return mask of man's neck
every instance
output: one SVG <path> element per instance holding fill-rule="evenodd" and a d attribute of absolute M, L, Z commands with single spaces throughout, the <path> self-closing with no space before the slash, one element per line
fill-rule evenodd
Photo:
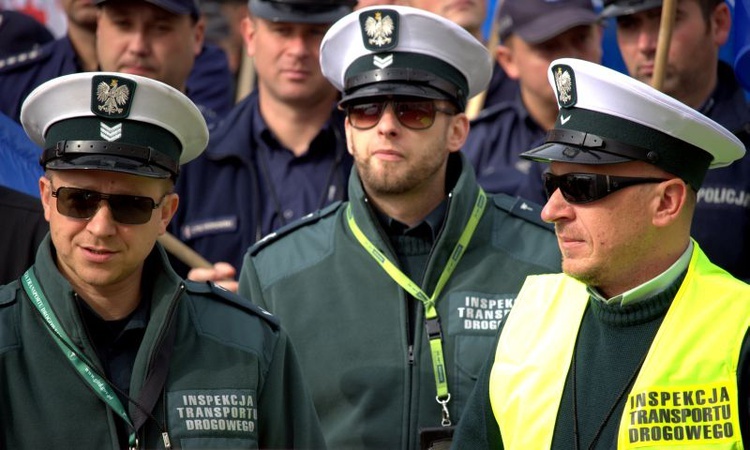
<path fill-rule="evenodd" d="M 537 97 L 538 96 L 531 95 L 529 91 L 521 87 L 521 98 L 524 106 L 533 120 L 538 125 L 544 130 L 550 130 L 554 128 L 557 119 L 558 109 L 556 104 L 549 105 L 544 100 Z"/>
<path fill-rule="evenodd" d="M 70 280 L 72 286 L 74 290 L 99 316 L 108 321 L 121 319 L 126 317 L 136 309 L 141 299 L 141 285 L 140 281 L 142 274 L 142 269 L 126 280 L 119 282 L 115 285 L 103 287 L 95 286 Z M 132 282 L 135 278 L 139 282 Z"/>
<path fill-rule="evenodd" d="M 79 62 L 83 71 L 94 71 L 98 69 L 98 61 L 96 55 L 96 36 L 95 31 L 82 27 L 71 22 L 67 32 L 69 38 L 78 57 Z"/>
<path fill-rule="evenodd" d="M 410 193 L 389 195 L 378 193 L 368 193 L 368 199 L 376 209 L 389 217 L 394 219 L 406 225 L 411 228 L 422 222 L 445 198 L 445 179 L 441 176 L 442 180 L 437 180 L 431 183 L 432 188 L 409 192 Z M 366 186 L 364 191 L 368 192 Z"/>
<path fill-rule="evenodd" d="M 335 101 L 335 95 L 330 96 L 330 101 L 320 101 L 303 108 L 298 106 L 276 101 L 269 95 L 264 95 L 262 88 L 259 92 L 259 102 L 260 112 L 267 126 L 273 133 L 275 138 L 285 147 L 291 150 L 298 157 L 307 152 L 312 141 L 318 134 L 330 117 Z"/>

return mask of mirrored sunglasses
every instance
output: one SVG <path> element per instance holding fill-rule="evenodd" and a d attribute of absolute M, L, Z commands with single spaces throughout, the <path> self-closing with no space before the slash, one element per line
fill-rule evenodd
<path fill-rule="evenodd" d="M 400 124 L 407 128 L 415 130 L 422 130 L 431 127 L 435 120 L 436 113 L 440 112 L 449 115 L 457 114 L 456 110 L 437 107 L 434 101 L 428 100 L 386 100 L 384 101 L 346 105 L 347 115 L 352 126 L 357 129 L 364 130 L 369 129 L 378 124 L 388 104 L 392 105 L 394 113 Z"/>
<path fill-rule="evenodd" d="M 168 194 L 162 196 L 158 203 L 149 197 L 129 195 L 107 194 L 89 190 L 69 187 L 61 187 L 52 191 L 52 196 L 57 198 L 57 211 L 65 216 L 78 219 L 90 219 L 96 214 L 100 207 L 102 201 L 107 201 L 114 220 L 123 224 L 135 225 L 147 223 L 151 218 L 153 210 L 157 208 Z"/>
<path fill-rule="evenodd" d="M 567 202 L 575 204 L 585 204 L 601 199 L 612 193 L 624 188 L 641 184 L 654 183 L 660 183 L 668 180 L 660 178 L 615 176 L 589 173 L 569 173 L 561 175 L 555 175 L 546 171 L 543 175 L 544 189 L 549 199 L 558 188 Z"/>

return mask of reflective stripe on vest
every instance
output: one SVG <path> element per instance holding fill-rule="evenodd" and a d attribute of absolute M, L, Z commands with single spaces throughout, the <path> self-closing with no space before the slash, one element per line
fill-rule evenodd
<path fill-rule="evenodd" d="M 695 243 L 695 247 L 685 278 L 656 336 L 627 401 L 618 432 L 618 449 L 625 449 L 690 445 L 689 449 L 708 448 L 742 449 L 738 417 L 737 368 L 741 345 L 750 323 L 750 286 L 735 279 L 709 261 Z M 506 449 L 549 448 L 579 328 L 588 300 L 585 285 L 561 274 L 528 277 L 518 296 L 500 336 L 490 379 L 490 400 Z"/>

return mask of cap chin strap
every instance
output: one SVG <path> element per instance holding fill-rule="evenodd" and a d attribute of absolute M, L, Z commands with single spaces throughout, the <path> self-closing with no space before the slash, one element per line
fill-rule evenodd
<path fill-rule="evenodd" d="M 459 109 L 463 110 L 465 106 L 465 100 L 466 94 L 461 88 L 450 82 L 427 71 L 411 68 L 399 68 L 395 68 L 375 69 L 350 76 L 346 79 L 345 92 L 348 94 L 356 90 L 371 84 L 388 81 L 427 86 L 438 90 L 446 94 L 449 99 L 453 99 L 458 103 Z"/>
<path fill-rule="evenodd" d="M 69 140 L 57 142 L 55 146 L 44 150 L 40 158 L 40 163 L 44 168 L 48 162 L 56 159 L 86 155 L 101 155 L 122 157 L 143 163 L 150 166 L 157 166 L 170 172 L 176 177 L 179 173 L 179 163 L 173 159 L 153 148 L 135 145 L 88 140 Z"/>
<path fill-rule="evenodd" d="M 594 134 L 568 129 L 552 129 L 547 134 L 546 143 L 556 143 L 575 146 L 584 150 L 594 150 L 630 159 L 644 161 L 658 166 L 659 158 L 659 154 L 653 151 L 614 140 L 605 138 Z"/>

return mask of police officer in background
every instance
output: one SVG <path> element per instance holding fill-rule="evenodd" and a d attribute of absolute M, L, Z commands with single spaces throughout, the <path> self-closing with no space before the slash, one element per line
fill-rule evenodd
<path fill-rule="evenodd" d="M 249 0 L 249 18 L 243 19 L 242 30 L 248 55 L 254 58 L 258 88 L 236 105 L 218 129 L 212 131 L 207 152 L 187 167 L 177 189 L 185 201 L 171 224 L 173 233 L 215 265 L 212 269 L 197 269 L 190 273 L 190 279 L 221 281 L 226 288 L 236 290 L 236 276 L 246 250 L 261 237 L 309 213 L 345 197 L 347 180 L 351 167 L 351 158 L 346 151 L 342 113 L 336 109 L 337 91 L 322 75 L 318 55 L 321 39 L 332 23 L 352 10 L 353 3 L 348 0 Z"/>
<path fill-rule="evenodd" d="M 541 218 L 555 224 L 564 273 L 528 277 L 502 330 L 460 423 L 455 442 L 456 449 L 549 448 L 554 449 L 713 448 L 749 448 L 750 437 L 750 286 L 713 264 L 689 234 L 698 191 L 708 170 L 727 166 L 745 156 L 745 147 L 732 133 L 700 113 L 645 84 L 603 66 L 576 59 L 554 60 L 548 72 L 560 106 L 558 119 L 545 144 L 526 152 L 522 156 L 550 163 L 543 182 L 549 197 Z"/>
<path fill-rule="evenodd" d="M 467 100 L 485 88 L 491 74 L 491 60 L 485 47 L 461 27 L 441 16 L 411 7 L 384 6 L 360 9 L 333 25 L 321 43 L 321 64 L 324 74 L 343 94 L 340 105 L 346 114 L 347 147 L 356 162 L 349 181 L 349 201 L 332 205 L 265 238 L 246 253 L 238 290 L 279 317 L 297 346 L 329 448 L 414 450 L 440 444 L 446 446 L 496 334 L 497 323 L 507 314 L 526 275 L 558 270 L 560 258 L 552 231 L 538 219 L 540 207 L 508 196 L 486 196 L 477 184 L 471 167 L 460 151 L 470 126 L 464 111 Z"/>
<path fill-rule="evenodd" d="M 28 96 L 20 117 L 29 136 L 45 149 L 41 160 L 46 172 L 39 182 L 42 206 L 51 229 L 38 251 L 34 265 L 20 279 L 0 288 L 0 349 L 0 448 L 27 449 L 74 446 L 92 449 L 149 448 L 274 448 L 323 448 L 318 421 L 289 340 L 275 319 L 249 302 L 210 284 L 185 282 L 175 274 L 156 238 L 163 234 L 180 201 L 172 189 L 180 165 L 197 156 L 205 147 L 209 133 L 200 112 L 183 94 L 167 85 L 145 77 L 102 72 L 88 72 L 60 77 L 43 84 Z"/>
<path fill-rule="evenodd" d="M 7 284 L 19 278 L 26 269 L 33 264 L 37 248 L 49 229 L 47 223 L 44 218 L 38 198 L 4 186 L 0 186 L 0 237 L 0 255 L 4 255 L 0 263 L 0 285 Z"/>
<path fill-rule="evenodd" d="M 106 0 L 89 1 L 61 0 L 68 22 L 66 35 L 39 48 L 0 59 L 0 111 L 19 122 L 20 109 L 24 99 L 35 88 L 44 82 L 62 75 L 100 69 L 96 46 L 97 21 L 97 4 L 105 4 Z M 202 45 L 204 26 L 196 0 L 116 0 L 120 8 L 132 12 L 125 24 L 136 25 L 134 14 L 142 9 L 142 4 L 155 5 L 161 11 L 162 23 L 169 22 L 168 14 L 189 16 L 193 22 L 194 36 L 188 38 L 196 40 L 199 49 L 194 56 L 195 63 L 190 71 L 186 86 L 175 85 L 168 80 L 160 80 L 186 92 L 193 102 L 197 104 L 211 125 L 229 110 L 233 103 L 231 74 L 223 51 L 217 46 Z M 114 29 L 118 35 L 123 36 L 147 31 L 153 35 L 159 28 L 150 23 L 147 30 L 139 30 L 135 27 Z M 149 76 L 151 61 L 141 60 L 141 72 L 134 73 Z M 130 50 L 138 58 L 149 58 L 153 55 L 144 56 L 144 48 Z M 110 67 L 102 67 L 102 70 L 118 70 Z M 180 36 L 181 41 L 187 40 L 188 36 Z M 167 59 L 163 65 L 172 65 Z M 113 45 L 105 42 L 101 45 Z M 169 53 L 165 56 L 175 57 Z"/>
<path fill-rule="evenodd" d="M 575 57 L 599 63 L 602 55 L 601 39 L 602 33 L 598 17 L 591 0 L 562 0 L 551 2 L 544 0 L 503 0 L 498 13 L 498 30 L 500 41 L 494 56 L 507 75 L 519 83 L 519 93 L 511 100 L 485 109 L 473 122 L 464 150 L 475 169 L 479 184 L 489 192 L 514 195 L 528 173 L 531 163 L 519 157 L 522 152 L 542 142 L 547 131 L 554 126 L 557 110 L 554 93 L 546 81 L 546 69 L 552 60 L 563 57 Z"/>
<path fill-rule="evenodd" d="M 680 101 L 696 109 L 740 137 L 746 149 L 750 148 L 750 107 L 730 65 L 719 59 L 719 49 L 729 38 L 732 18 L 728 4 L 722 0 L 680 0 L 676 6 L 676 20 L 671 36 L 662 91 Z M 750 281 L 750 158 L 746 157 L 728 167 L 710 171 L 698 194 L 698 202 L 691 234 L 701 245 L 711 260 L 739 278 Z M 617 43 L 628 71 L 631 76 L 645 83 L 652 84 L 661 16 L 661 0 L 607 0 L 601 15 L 606 18 L 615 17 L 617 25 Z"/>

